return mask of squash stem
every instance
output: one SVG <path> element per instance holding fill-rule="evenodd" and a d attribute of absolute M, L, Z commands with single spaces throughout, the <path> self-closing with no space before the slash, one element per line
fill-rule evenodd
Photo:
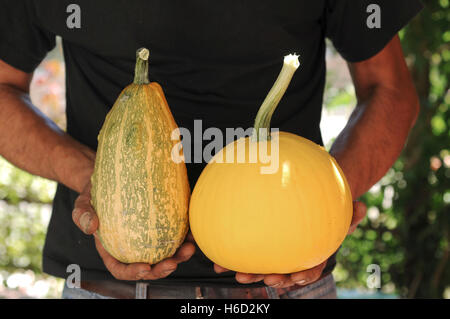
<path fill-rule="evenodd" d="M 290 54 L 284 57 L 284 61 L 282 69 L 272 88 L 271 89 L 260 107 L 255 120 L 254 127 L 254 131 L 252 137 L 252 141 L 261 141 L 270 140 L 270 124 L 272 116 L 275 110 L 288 87 L 295 72 L 300 64 L 297 55 Z"/>
<path fill-rule="evenodd" d="M 133 83 L 138 85 L 147 84 L 149 83 L 148 72 L 148 66 L 149 50 L 145 48 L 139 48 L 136 53 L 136 57 L 135 74 Z"/>

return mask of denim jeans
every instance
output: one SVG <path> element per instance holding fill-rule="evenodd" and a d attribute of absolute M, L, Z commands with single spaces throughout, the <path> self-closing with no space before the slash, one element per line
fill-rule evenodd
<path fill-rule="evenodd" d="M 265 289 L 266 292 L 262 298 L 260 294 L 252 296 L 252 291 L 256 291 L 255 289 L 241 288 L 223 288 L 203 287 L 202 292 L 203 298 L 208 299 L 233 299 L 233 297 L 238 291 L 240 296 L 242 295 L 242 290 L 246 290 L 248 298 L 285 299 L 333 299 L 337 298 L 336 287 L 333 276 L 330 274 L 307 286 L 292 290 L 277 289 L 269 287 L 257 289 Z M 65 283 L 62 295 L 62 299 L 114 299 L 106 296 L 80 288 L 69 288 Z M 164 288 L 164 294 L 161 293 L 161 288 L 153 289 L 149 286 L 149 291 L 150 299 L 173 298 L 192 298 L 182 293 L 183 288 L 170 287 Z"/>

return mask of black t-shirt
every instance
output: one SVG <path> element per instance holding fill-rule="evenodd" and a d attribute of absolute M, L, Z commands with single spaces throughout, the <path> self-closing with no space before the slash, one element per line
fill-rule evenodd
<path fill-rule="evenodd" d="M 258 108 L 280 71 L 283 56 L 289 53 L 300 54 L 301 66 L 294 77 L 272 120 L 272 126 L 303 136 L 322 145 L 321 133 L 319 128 L 325 79 L 325 37 L 329 38 L 346 61 L 355 62 L 367 59 L 379 52 L 389 41 L 422 8 L 418 0 L 278 0 L 237 0 L 233 1 L 183 0 L 78 0 L 81 22 L 80 28 L 68 28 L 67 19 L 74 12 L 67 9 L 72 0 L 1 0 L 0 5 L 0 58 L 9 64 L 26 72 L 32 72 L 45 56 L 55 45 L 55 35 L 61 35 L 66 68 L 66 94 L 67 134 L 95 150 L 97 146 L 97 136 L 105 117 L 121 90 L 133 80 L 136 48 L 147 47 L 150 51 L 150 81 L 161 83 L 178 126 L 193 130 L 194 119 L 201 119 L 203 128 L 251 127 Z M 66 270 L 69 264 L 80 264 L 82 280 L 114 280 L 105 267 L 95 248 L 93 237 L 84 235 L 73 223 L 71 213 L 77 193 L 60 184 L 57 189 L 44 249 L 43 270 L 54 276 L 65 277 L 69 274 Z M 162 284 L 238 286 L 233 273 L 215 274 L 211 262 L 197 249 L 196 254 L 167 278 L 157 281 Z M 205 163 L 186 164 L 192 189 Z M 375 12 L 367 9 L 370 4 L 379 5 L 381 28 L 369 16 Z M 326 271 L 331 271 L 336 263 L 334 257 L 329 260 Z M 368 17 L 372 24 L 376 28 L 368 28 Z"/>

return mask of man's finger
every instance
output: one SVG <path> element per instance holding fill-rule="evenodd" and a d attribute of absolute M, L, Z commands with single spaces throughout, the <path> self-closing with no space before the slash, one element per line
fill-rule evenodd
<path fill-rule="evenodd" d="M 297 284 L 291 280 L 293 279 L 289 278 L 286 282 L 282 283 L 284 284 L 279 287 L 275 287 L 278 288 L 288 288 Z"/>
<path fill-rule="evenodd" d="M 235 279 L 240 283 L 244 284 L 248 284 L 256 282 L 262 280 L 264 277 L 264 275 L 260 275 L 243 273 L 236 273 Z"/>
<path fill-rule="evenodd" d="M 306 285 L 316 281 L 320 278 L 322 272 L 326 265 L 326 261 L 310 269 L 291 274 L 290 276 L 292 281 L 299 285 Z"/>
<path fill-rule="evenodd" d="M 175 271 L 177 267 L 177 263 L 172 259 L 166 259 L 152 266 L 150 272 L 141 278 L 139 279 L 148 280 L 155 280 L 167 277 L 169 275 L 174 271 Z"/>
<path fill-rule="evenodd" d="M 120 262 L 108 253 L 105 249 L 101 244 L 95 233 L 95 243 L 97 250 L 105 265 L 108 270 L 116 279 L 121 280 L 128 280 L 133 281 L 142 279 L 151 274 L 151 268 L 150 264 L 142 263 L 124 264 Z"/>
<path fill-rule="evenodd" d="M 290 281 L 290 277 L 288 275 L 276 274 L 269 274 L 271 275 L 266 275 L 264 279 L 264 283 L 268 286 L 275 288 L 280 288 L 284 285 Z"/>
<path fill-rule="evenodd" d="M 91 187 L 91 183 L 88 183 L 85 188 L 75 201 L 74 206 L 72 213 L 72 218 L 74 222 L 85 234 L 90 235 L 94 233 L 98 229 L 99 221 L 94 209 L 91 204 L 91 198 L 90 193 Z"/>
<path fill-rule="evenodd" d="M 254 283 L 264 280 L 265 276 L 266 275 L 258 274 L 256 275 L 254 275 L 253 279 L 253 283 Z"/>
<path fill-rule="evenodd" d="M 189 231 L 186 236 L 186 237 L 185 241 L 194 243 L 195 241 L 193 236 L 191 232 Z"/>
<path fill-rule="evenodd" d="M 228 269 L 223 267 L 216 264 L 214 264 L 214 271 L 219 274 L 221 273 L 231 271 Z"/>
<path fill-rule="evenodd" d="M 169 259 L 174 261 L 176 264 L 189 260 L 195 252 L 195 245 L 191 242 L 184 242 L 178 249 L 174 256 L 170 258 Z"/>
<path fill-rule="evenodd" d="M 191 258 L 195 251 L 195 247 L 193 243 L 189 242 L 185 242 L 179 248 L 174 256 L 166 259 L 152 266 L 150 272 L 146 273 L 141 279 L 146 280 L 154 280 L 164 278 L 166 277 L 176 270 L 178 264 L 182 262 L 186 261 Z"/>
<path fill-rule="evenodd" d="M 365 218 L 367 209 L 366 205 L 362 202 L 356 200 L 353 204 L 353 215 L 351 224 L 349 229 L 348 234 L 350 234 L 354 232 L 361 221 Z"/>
<path fill-rule="evenodd" d="M 91 206 L 84 205 L 76 206 L 72 212 L 72 218 L 74 222 L 85 234 L 90 235 L 94 233 L 97 230 L 99 223 L 98 217 Z"/>

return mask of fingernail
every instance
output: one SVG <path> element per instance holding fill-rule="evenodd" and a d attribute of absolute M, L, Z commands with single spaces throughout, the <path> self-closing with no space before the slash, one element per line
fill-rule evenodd
<path fill-rule="evenodd" d="M 173 272 L 175 269 L 167 269 L 169 270 L 165 270 L 163 273 L 163 275 L 167 275 Z"/>
<path fill-rule="evenodd" d="M 306 280 L 302 279 L 304 280 L 297 281 L 296 284 L 300 285 L 304 285 L 306 282 Z"/>
<path fill-rule="evenodd" d="M 142 279 L 149 275 L 150 275 L 150 271 L 143 271 L 139 272 L 136 276 L 137 279 Z"/>
<path fill-rule="evenodd" d="M 275 284 L 270 286 L 270 287 L 275 288 L 279 287 L 284 283 L 281 282 L 279 282 Z"/>
<path fill-rule="evenodd" d="M 91 213 L 89 212 L 85 212 L 80 218 L 80 224 L 84 232 L 87 233 L 89 229 L 90 224 L 92 219 Z"/>
<path fill-rule="evenodd" d="M 257 276 L 253 282 L 258 282 L 264 279 L 264 275 L 260 275 L 262 276 Z"/>

